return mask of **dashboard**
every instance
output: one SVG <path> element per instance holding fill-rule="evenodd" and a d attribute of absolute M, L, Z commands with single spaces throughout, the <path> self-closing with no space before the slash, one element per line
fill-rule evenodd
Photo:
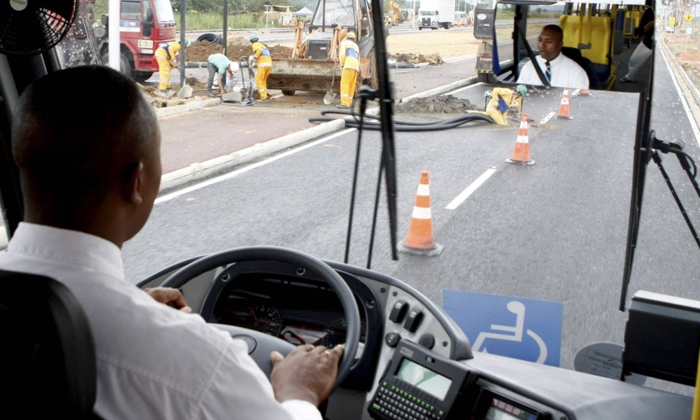
<path fill-rule="evenodd" d="M 310 345 L 332 347 L 345 342 L 347 326 L 343 309 L 335 293 L 326 283 L 302 268 L 276 261 L 253 261 L 236 263 L 224 268 L 216 277 L 209 290 L 202 305 L 201 314 L 206 322 L 237 326 L 274 336 L 295 345 Z M 370 389 L 379 354 L 383 331 L 380 319 L 380 310 L 375 293 L 362 281 L 351 274 L 338 271 L 355 295 L 360 315 L 360 342 L 355 357 L 356 361 L 343 385 L 347 389 L 365 390 Z"/>
<path fill-rule="evenodd" d="M 212 322 L 238 326 L 262 332 L 282 339 L 294 345 L 310 344 L 316 346 L 332 347 L 345 341 L 346 325 L 344 315 L 339 301 L 331 290 L 321 285 L 297 280 L 293 281 L 282 278 L 257 276 L 244 276 L 224 289 L 217 299 L 208 322 Z M 366 342 L 366 315 L 361 310 L 361 342 Z"/>
<path fill-rule="evenodd" d="M 459 329 L 435 304 L 401 281 L 375 272 L 338 263 L 330 263 L 354 293 L 361 319 L 361 345 L 349 374 L 328 401 L 325 417 L 329 419 L 374 419 L 419 418 L 493 420 L 580 420 L 596 419 L 635 420 L 646 418 L 688 418 L 694 399 L 605 378 L 484 353 L 472 354 L 468 342 Z M 301 267 L 274 261 L 245 261 L 221 267 L 187 285 L 188 298 L 199 296 L 198 312 L 209 322 L 239 326 L 277 337 L 293 344 L 334 345 L 345 341 L 345 322 L 340 303 L 335 294 L 324 282 Z M 145 281 L 141 286 L 158 284 L 158 279 L 177 268 L 172 267 Z"/>

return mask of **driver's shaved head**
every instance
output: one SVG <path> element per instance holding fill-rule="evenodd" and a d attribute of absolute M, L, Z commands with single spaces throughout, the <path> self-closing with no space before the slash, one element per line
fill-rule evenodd
<path fill-rule="evenodd" d="M 52 73 L 36 81 L 23 92 L 15 113 L 12 134 L 13 155 L 20 169 L 26 216 L 33 217 L 49 213 L 54 222 L 76 228 L 77 218 L 91 217 L 86 207 L 93 212 L 112 208 L 120 203 L 115 198 L 124 194 L 124 185 L 139 167 L 145 168 L 151 178 L 160 177 L 160 133 L 154 112 L 134 82 L 111 68 L 100 66 L 86 66 Z"/>

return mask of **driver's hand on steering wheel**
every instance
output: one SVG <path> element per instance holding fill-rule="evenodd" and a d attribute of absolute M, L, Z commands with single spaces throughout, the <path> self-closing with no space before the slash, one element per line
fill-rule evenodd
<path fill-rule="evenodd" d="M 192 309 L 188 305 L 180 289 L 164 287 L 156 287 L 154 288 L 144 288 L 143 290 L 158 302 L 174 308 L 184 312 L 191 313 Z"/>
<path fill-rule="evenodd" d="M 297 347 L 285 357 L 278 352 L 272 352 L 270 356 L 273 366 L 272 374 L 270 378 L 276 399 L 280 402 L 291 400 L 300 400 L 307 401 L 317 406 L 329 396 L 334 386 L 340 360 L 344 351 L 344 345 L 338 345 L 330 350 L 323 346 L 303 345 Z"/>

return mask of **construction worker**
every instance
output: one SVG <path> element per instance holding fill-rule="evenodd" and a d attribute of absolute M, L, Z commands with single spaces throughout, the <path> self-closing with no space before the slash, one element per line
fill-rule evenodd
<path fill-rule="evenodd" d="M 170 76 L 172 68 L 178 68 L 177 62 L 181 48 L 181 44 L 178 42 L 170 42 L 166 44 L 162 44 L 156 49 L 155 56 L 158 63 L 160 81 L 159 86 L 159 90 L 164 91 L 170 89 Z M 189 44 L 189 41 L 186 41 L 186 48 Z"/>
<path fill-rule="evenodd" d="M 355 91 L 356 81 L 358 76 L 360 63 L 360 55 L 359 48 L 356 43 L 356 34 L 351 31 L 341 43 L 339 47 L 339 64 L 343 68 L 340 85 L 341 99 L 341 104 L 336 107 L 341 109 L 347 109 L 351 107 Z"/>
<path fill-rule="evenodd" d="M 250 61 L 254 63 L 253 67 L 257 66 L 256 81 L 257 89 L 261 99 L 264 101 L 268 99 L 267 85 L 267 79 L 270 74 L 272 66 L 272 60 L 271 55 L 268 49 L 264 44 L 260 43 L 257 35 L 251 35 L 250 40 L 254 54 L 250 57 Z"/>
<path fill-rule="evenodd" d="M 492 118 L 497 125 L 507 125 L 507 117 L 510 109 L 515 108 L 522 111 L 522 105 L 523 97 L 527 95 L 527 88 L 522 85 L 518 85 L 515 90 L 504 88 L 495 88 L 486 94 L 490 99 L 485 109 L 486 114 Z"/>
<path fill-rule="evenodd" d="M 226 79 L 224 76 L 227 72 L 231 80 L 233 80 L 234 72 L 239 68 L 238 64 L 231 61 L 224 54 L 216 53 L 209 56 L 207 60 L 207 65 L 209 74 L 207 84 L 207 96 L 213 96 L 212 88 L 215 75 L 218 75 L 218 86 L 219 90 L 222 95 L 225 93 Z"/>

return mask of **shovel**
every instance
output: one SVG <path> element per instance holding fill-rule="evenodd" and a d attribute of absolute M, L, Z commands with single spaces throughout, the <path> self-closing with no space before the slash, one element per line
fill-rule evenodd
<path fill-rule="evenodd" d="M 178 90 L 177 95 L 178 98 L 189 98 L 192 96 L 193 92 L 193 88 L 185 82 L 182 87 Z"/>
<path fill-rule="evenodd" d="M 336 70 L 337 66 L 334 65 L 333 68 L 334 68 L 331 85 L 330 89 L 325 95 L 323 100 L 324 104 L 329 105 L 333 102 L 337 94 L 333 92 L 334 82 Z"/>

